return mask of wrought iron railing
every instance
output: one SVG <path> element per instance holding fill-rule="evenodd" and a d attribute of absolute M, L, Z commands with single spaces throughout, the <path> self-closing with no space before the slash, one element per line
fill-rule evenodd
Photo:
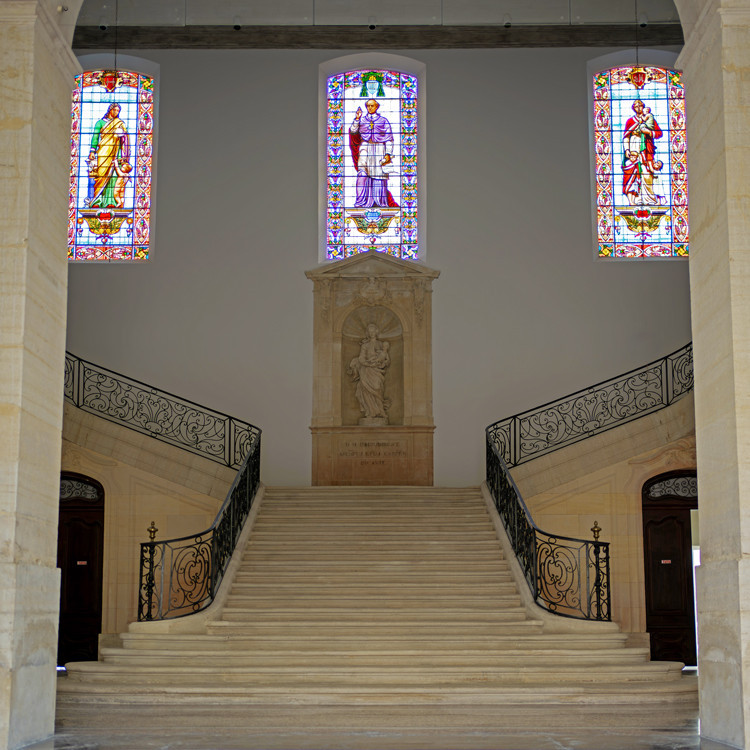
<path fill-rule="evenodd" d="M 493 423 L 487 429 L 488 437 L 508 466 L 512 467 L 631 421 L 671 405 L 693 388 L 692 342 L 671 354 L 624 374 L 535 408 Z"/>
<path fill-rule="evenodd" d="M 233 468 L 241 466 L 257 431 L 251 424 L 208 408 L 81 359 L 66 352 L 64 391 L 65 398 L 80 409 L 159 440 Z"/>
<path fill-rule="evenodd" d="M 214 599 L 236 545 L 237 540 L 249 513 L 260 482 L 260 455 L 261 431 L 251 425 L 249 451 L 211 528 L 196 535 L 161 541 L 150 541 L 141 544 L 140 583 L 138 621 L 146 621 L 177 618 L 204 610 Z"/>
<path fill-rule="evenodd" d="M 487 428 L 487 484 L 520 566 L 537 604 L 558 615 L 581 619 L 607 621 L 611 620 L 609 579 L 609 543 L 598 541 L 598 531 L 594 541 L 590 541 L 550 534 L 541 530 L 535 525 L 515 483 Z"/>

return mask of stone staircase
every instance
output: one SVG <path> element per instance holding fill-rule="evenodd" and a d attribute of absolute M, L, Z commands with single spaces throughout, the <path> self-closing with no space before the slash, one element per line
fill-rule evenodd
<path fill-rule="evenodd" d="M 61 726 L 94 726 L 107 720 L 107 704 L 153 706 L 169 704 L 172 719 L 188 726 L 209 705 L 255 707 L 255 712 L 241 714 L 249 723 L 283 711 L 285 723 L 310 721 L 306 708 L 346 711 L 376 707 L 380 724 L 391 707 L 411 707 L 411 720 L 421 711 L 470 706 L 475 727 L 498 718 L 497 709 L 514 707 L 565 705 L 649 707 L 679 704 L 681 708 L 697 706 L 697 681 L 682 675 L 680 663 L 650 662 L 647 649 L 625 647 L 626 638 L 613 623 L 564 623 L 567 633 L 550 632 L 550 616 L 524 604 L 480 489 L 394 488 L 267 488 L 240 564 L 221 614 L 192 633 L 148 632 L 142 628 L 122 634 L 122 648 L 103 648 L 100 662 L 72 663 L 58 686 L 58 720 Z"/>

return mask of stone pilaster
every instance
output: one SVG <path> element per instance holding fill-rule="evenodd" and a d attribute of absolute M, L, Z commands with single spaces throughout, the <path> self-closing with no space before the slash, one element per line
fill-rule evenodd
<path fill-rule="evenodd" d="M 679 61 L 685 72 L 687 99 L 691 227 L 690 270 L 695 370 L 695 400 L 702 564 L 698 574 L 699 650 L 701 734 L 739 748 L 750 745 L 750 447 L 750 182 L 750 145 L 750 2 L 746 0 L 716 0 L 703 4 Z"/>
<path fill-rule="evenodd" d="M 67 194 L 69 162 L 70 94 L 76 63 L 51 4 L 32 0 L 1 0 L 0 5 L 0 747 L 18 748 L 53 732 L 59 586 L 56 555 L 67 280 L 66 255 Z"/>

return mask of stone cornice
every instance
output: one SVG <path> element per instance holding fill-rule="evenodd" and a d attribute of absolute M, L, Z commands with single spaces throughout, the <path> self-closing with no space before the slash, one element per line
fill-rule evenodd
<path fill-rule="evenodd" d="M 724 3 L 720 0 L 709 0 L 700 14 L 691 32 L 685 41 L 685 45 L 676 64 L 683 69 L 687 69 L 695 63 L 696 56 L 701 57 L 709 47 L 708 43 L 710 35 L 729 27 L 750 27 L 750 7 L 733 5 L 729 2 Z M 716 22 L 718 17 L 718 27 Z"/>
<path fill-rule="evenodd" d="M 59 16 L 63 11 L 57 12 L 48 5 L 37 0 L 4 0 L 0 5 L 0 24 L 35 25 L 38 19 L 49 40 L 50 47 L 55 52 L 59 66 L 68 71 L 72 77 L 80 71 L 80 66 L 70 46 L 70 41 L 58 22 Z"/>

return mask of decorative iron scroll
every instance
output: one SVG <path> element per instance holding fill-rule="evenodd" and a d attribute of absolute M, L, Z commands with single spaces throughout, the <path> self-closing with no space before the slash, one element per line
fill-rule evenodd
<path fill-rule="evenodd" d="M 553 535 L 541 530 L 535 525 L 525 504 L 490 433 L 491 428 L 487 428 L 487 484 L 520 566 L 537 604 L 557 615 L 580 619 L 609 621 L 611 617 L 609 579 L 609 543 Z"/>
<path fill-rule="evenodd" d="M 93 364 L 66 352 L 64 388 L 64 397 L 78 408 L 164 442 L 234 468 L 239 468 L 259 435 L 259 430 L 250 424 Z"/>
<path fill-rule="evenodd" d="M 647 490 L 647 497 L 653 499 L 668 496 L 684 498 L 697 498 L 698 495 L 697 476 L 675 476 L 660 481 L 653 484 Z"/>
<path fill-rule="evenodd" d="M 85 481 L 63 476 L 60 481 L 59 499 L 62 501 L 72 498 L 80 499 L 90 501 L 97 501 L 102 497 L 100 488 Z"/>
<path fill-rule="evenodd" d="M 243 463 L 213 524 L 209 529 L 196 535 L 162 541 L 149 541 L 141 544 L 140 582 L 138 620 L 145 621 L 177 618 L 198 612 L 206 608 L 215 597 L 260 484 L 260 430 L 253 427 L 253 437 Z"/>
<path fill-rule="evenodd" d="M 501 420 L 487 427 L 488 437 L 508 466 L 512 467 L 626 423 L 669 406 L 693 389 L 692 342 L 684 347 L 667 356 L 624 374 L 561 398 L 537 408 Z"/>

